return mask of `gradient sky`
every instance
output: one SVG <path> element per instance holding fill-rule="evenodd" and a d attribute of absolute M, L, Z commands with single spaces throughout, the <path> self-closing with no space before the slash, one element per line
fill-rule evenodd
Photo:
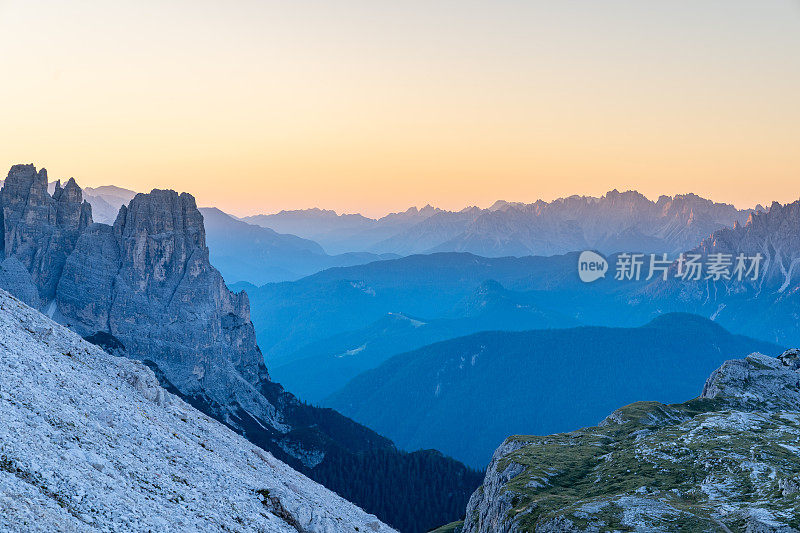
<path fill-rule="evenodd" d="M 0 1 L 0 167 L 26 161 L 48 168 L 51 178 L 75 177 L 82 186 L 114 184 L 144 191 L 158 186 L 193 192 L 200 203 L 243 214 L 316 206 L 375 215 L 427 203 L 452 209 L 472 204 L 486 206 L 498 199 L 525 201 L 634 188 L 651 197 L 690 191 L 744 207 L 776 200 L 790 202 L 800 195 L 800 0 L 412 1 L 130 1 Z"/>

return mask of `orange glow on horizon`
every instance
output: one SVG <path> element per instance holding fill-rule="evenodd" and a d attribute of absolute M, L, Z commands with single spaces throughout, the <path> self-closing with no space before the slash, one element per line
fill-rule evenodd
<path fill-rule="evenodd" d="M 800 9 L 795 1 L 713 1 L 684 4 L 613 0 L 609 2 L 406 3 L 395 5 L 362 1 L 322 4 L 266 2 L 177 2 L 151 7 L 132 2 L 0 2 L 0 68 L 7 76 L 0 88 L 0 167 L 29 162 L 46 167 L 52 179 L 74 176 L 83 187 L 113 184 L 141 191 L 157 187 L 192 192 L 199 202 L 239 215 L 318 207 L 375 216 L 427 204 L 448 209 L 490 205 L 498 199 L 529 202 L 578 194 L 598 196 L 611 189 L 635 189 L 649 197 L 690 192 L 741 207 L 797 200 L 800 178 Z"/>

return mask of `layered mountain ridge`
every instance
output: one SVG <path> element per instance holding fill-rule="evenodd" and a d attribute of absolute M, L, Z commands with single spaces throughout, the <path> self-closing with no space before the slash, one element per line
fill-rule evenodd
<path fill-rule="evenodd" d="M 676 313 L 660 316 L 644 326 L 633 328 L 584 327 L 516 332 L 488 331 L 435 343 L 394 356 L 374 369 L 360 374 L 321 403 L 386 435 L 405 449 L 433 447 L 478 468 L 487 464 L 497 444 L 509 435 L 521 433 L 548 434 L 597 423 L 614 407 L 637 400 L 680 401 L 693 393 L 697 384 L 729 357 L 740 357 L 756 351 L 777 356 L 782 347 L 732 334 L 710 320 L 694 315 Z"/>
<path fill-rule="evenodd" d="M 212 264 L 218 269 L 229 283 L 244 281 L 258 286 L 269 282 L 292 281 L 328 268 L 356 265 L 398 257 L 392 254 L 376 254 L 365 252 L 351 252 L 334 255 L 328 254 L 317 242 L 290 234 L 279 233 L 269 228 L 238 220 L 216 208 L 199 208 L 203 216 Z"/>
<path fill-rule="evenodd" d="M 334 212 L 315 209 L 246 217 L 250 222 L 316 240 L 325 246 L 404 255 L 437 252 L 467 252 L 487 257 L 538 255 L 556 255 L 578 250 L 596 249 L 608 254 L 621 251 L 675 253 L 689 249 L 716 230 L 744 222 L 749 214 L 762 208 L 739 210 L 730 204 L 716 203 L 693 194 L 660 197 L 654 202 L 635 191 L 611 191 L 601 197 L 572 196 L 548 202 L 540 200 L 531 204 L 499 201 L 487 209 L 471 207 L 456 211 L 447 211 L 427 206 L 420 210 L 414 208 L 378 219 L 372 219 L 358 215 L 338 215 Z"/>

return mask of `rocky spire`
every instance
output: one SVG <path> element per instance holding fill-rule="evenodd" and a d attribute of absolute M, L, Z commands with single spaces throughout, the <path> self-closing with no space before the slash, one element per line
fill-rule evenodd
<path fill-rule="evenodd" d="M 67 256 L 71 253 L 81 232 L 92 223 L 91 206 L 82 199 L 82 191 L 72 178 L 62 190 L 59 183 L 53 196 L 47 192 L 48 178 L 45 168 L 37 171 L 33 164 L 12 166 L 0 195 L 0 203 L 3 234 L 3 257 L 6 261 L 12 259 L 19 262 L 29 272 L 43 303 L 52 300 Z"/>

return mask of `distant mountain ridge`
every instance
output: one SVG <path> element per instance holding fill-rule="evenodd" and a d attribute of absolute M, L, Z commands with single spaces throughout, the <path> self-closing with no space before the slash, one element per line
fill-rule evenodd
<path fill-rule="evenodd" d="M 654 202 L 635 191 L 620 192 L 613 190 L 600 197 L 574 196 L 531 203 L 497 201 L 487 209 L 468 207 L 458 211 L 447 211 L 427 205 L 420 209 L 414 207 L 376 219 L 357 214 L 338 214 L 334 211 L 315 208 L 243 217 L 236 220 L 315 242 L 336 259 L 312 262 L 313 266 L 300 261 L 293 269 L 268 263 L 261 277 L 251 271 L 247 279 L 237 275 L 227 276 L 233 281 L 246 281 L 259 285 L 266 282 L 292 280 L 331 266 L 346 266 L 361 261 L 422 253 L 445 252 L 467 252 L 487 257 L 538 255 L 555 255 L 587 249 L 595 249 L 605 253 L 626 251 L 676 253 L 689 249 L 716 230 L 744 223 L 750 214 L 766 210 L 761 206 L 740 210 L 729 204 L 717 203 L 694 194 L 661 196 Z M 111 185 L 85 189 L 84 196 L 93 205 L 95 221 L 111 224 L 119 208 L 135 195 L 134 191 Z M 209 236 L 215 235 L 214 223 L 209 223 Z M 293 258 L 286 257 L 285 263 L 291 263 Z"/>
<path fill-rule="evenodd" d="M 106 185 L 93 188 L 89 187 L 84 189 L 84 198 L 92 205 L 93 213 L 94 221 L 109 224 L 113 224 L 119 210 L 123 205 L 127 205 L 135 196 L 138 192 L 112 185 Z"/>
<path fill-rule="evenodd" d="M 322 403 L 390 437 L 407 449 L 435 447 L 473 466 L 484 466 L 499 443 L 510 434 L 549 434 L 598 423 L 613 407 L 639 400 L 675 401 L 692 394 L 696 384 L 730 356 L 743 356 L 756 351 L 778 356 L 782 347 L 733 334 L 707 319 L 689 314 L 667 314 L 637 328 L 586 327 L 516 332 L 488 331 L 431 344 L 410 352 L 396 355 L 373 370 L 362 373 Z"/>
<path fill-rule="evenodd" d="M 417 255 L 355 266 L 329 269 L 296 281 L 245 288 L 252 302 L 252 314 L 260 344 L 269 362 L 289 363 L 287 357 L 306 346 L 344 332 L 353 332 L 369 327 L 390 313 L 398 313 L 421 320 L 474 318 L 474 324 L 481 324 L 480 311 L 466 300 L 474 298 L 473 304 L 482 298 L 494 305 L 509 296 L 501 290 L 492 290 L 480 295 L 481 285 L 491 279 L 510 291 L 544 288 L 559 284 L 565 277 L 580 285 L 574 270 L 578 256 L 485 258 L 466 253 L 437 253 L 428 255 Z M 517 329 L 509 319 L 509 312 L 527 320 L 538 319 L 530 313 L 536 309 L 549 313 L 548 304 L 538 306 L 523 299 L 502 309 L 506 327 Z M 548 323 L 542 320 L 538 327 L 548 327 Z M 484 315 L 487 324 L 493 319 Z M 558 311 L 553 317 L 566 315 Z"/>
<path fill-rule="evenodd" d="M 211 253 L 211 261 L 229 283 L 244 281 L 257 285 L 279 281 L 293 281 L 328 268 L 350 266 L 399 257 L 392 254 L 376 254 L 365 252 L 353 252 L 336 255 L 328 255 L 317 242 L 290 234 L 277 233 L 271 229 L 239 220 L 216 208 L 199 208 L 204 218 L 208 245 Z"/>
<path fill-rule="evenodd" d="M 334 211 L 315 208 L 300 210 L 287 210 L 271 215 L 258 215 L 243 217 L 244 221 L 273 229 L 278 232 L 294 234 L 320 242 L 329 253 L 335 254 L 356 251 L 368 251 L 373 244 L 393 236 L 399 230 L 407 228 L 443 211 L 428 205 L 420 209 L 412 207 L 403 212 L 389 214 L 378 219 L 374 219 L 358 214 L 338 214 Z"/>
<path fill-rule="evenodd" d="M 506 290 L 496 281 L 486 281 L 478 286 L 475 291 L 454 305 L 449 318 L 426 319 L 409 316 L 399 312 L 390 312 L 369 326 L 355 331 L 343 332 L 302 347 L 284 356 L 270 358 L 270 367 L 274 377 L 301 398 L 314 403 L 320 403 L 362 372 L 376 367 L 394 355 L 413 350 L 432 343 L 481 331 L 500 329 L 514 331 L 534 329 L 578 326 L 578 321 L 538 306 L 521 294 Z"/>
<path fill-rule="evenodd" d="M 338 215 L 334 211 L 316 209 L 285 211 L 271 215 L 258 215 L 244 218 L 252 223 L 316 240 L 327 249 L 358 250 L 405 255 L 435 252 L 468 252 L 487 257 L 561 254 L 582 249 L 597 249 L 605 253 L 624 251 L 675 253 L 689 249 L 716 230 L 744 222 L 750 214 L 763 208 L 740 210 L 729 204 L 717 203 L 692 194 L 659 197 L 657 201 L 651 201 L 638 192 L 613 190 L 600 197 L 572 196 L 547 202 L 541 200 L 531 204 L 499 201 L 487 209 L 471 207 L 456 211 L 447 211 L 427 206 L 420 210 L 414 208 L 375 219 L 356 214 Z"/>
<path fill-rule="evenodd" d="M 289 234 L 278 233 L 271 229 L 247 223 L 213 207 L 199 209 L 204 216 L 207 240 L 211 253 L 211 261 L 229 283 L 245 282 L 260 285 L 271 282 L 292 281 L 331 267 L 356 265 L 374 261 L 397 258 L 397 254 L 380 254 L 358 251 L 330 255 L 316 242 Z M 134 191 L 113 185 L 83 188 L 83 197 L 92 207 L 93 221 L 109 225 L 113 224 L 121 207 L 128 204 L 138 193 Z M 55 181 L 48 183 L 48 193 L 54 194 L 56 184 Z"/>

